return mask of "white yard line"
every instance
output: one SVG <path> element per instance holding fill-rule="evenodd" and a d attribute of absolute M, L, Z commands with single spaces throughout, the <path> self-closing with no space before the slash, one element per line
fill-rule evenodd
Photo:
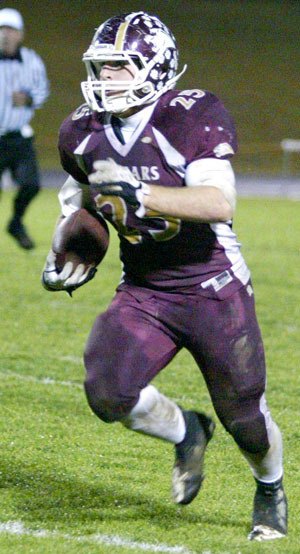
<path fill-rule="evenodd" d="M 45 385 L 49 385 L 64 386 L 77 388 L 83 390 L 83 384 L 78 383 L 71 381 L 64 381 L 56 380 L 50 377 L 38 378 L 31 375 L 26 375 L 8 370 L 0 372 L 0 377 L 7 378 L 15 378 L 21 380 L 35 383 Z"/>
<path fill-rule="evenodd" d="M 72 381 L 64 381 L 56 380 L 50 377 L 46 377 L 40 378 L 30 375 L 22 374 L 9 370 L 0 371 L 0 378 L 4 378 L 8 379 L 11 378 L 23 381 L 34 383 L 39 385 L 62 386 L 73 388 L 82 392 L 84 391 L 83 382 L 82 384 Z M 180 403 L 184 402 L 182 398 L 171 398 L 175 402 Z M 184 400 L 186 402 L 192 402 L 192 398 L 185 397 Z"/>
<path fill-rule="evenodd" d="M 34 530 L 26 527 L 21 521 L 9 521 L 7 522 L 0 522 L 0 533 L 19 536 L 28 536 L 36 538 L 45 538 L 62 539 L 74 542 L 81 543 L 85 542 L 90 544 L 110 546 L 130 549 L 134 549 L 146 552 L 173 554 L 194 554 L 184 546 L 174 546 L 174 547 L 163 544 L 154 544 L 130 540 L 117 535 L 96 534 L 86 535 L 76 535 L 61 533 L 57 531 L 51 531 L 43 529 Z"/>

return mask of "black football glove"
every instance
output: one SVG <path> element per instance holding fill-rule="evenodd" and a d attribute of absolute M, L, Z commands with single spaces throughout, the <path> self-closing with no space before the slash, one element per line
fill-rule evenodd
<path fill-rule="evenodd" d="M 145 215 L 144 196 L 150 194 L 150 189 L 148 185 L 136 179 L 129 168 L 118 165 L 110 158 L 106 160 L 99 160 L 94 163 L 95 172 L 89 175 L 89 180 L 92 192 L 107 196 L 118 196 L 124 199 L 126 203 L 127 203 L 133 207 L 137 216 L 141 218 Z"/>

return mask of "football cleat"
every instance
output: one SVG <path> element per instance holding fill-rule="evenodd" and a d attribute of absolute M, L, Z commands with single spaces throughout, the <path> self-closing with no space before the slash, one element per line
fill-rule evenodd
<path fill-rule="evenodd" d="M 260 542 L 268 540 L 272 540 L 285 537 L 287 533 L 287 520 L 288 516 L 287 499 L 283 488 L 282 479 L 272 484 L 267 484 L 257 481 L 257 487 L 254 499 L 253 520 L 253 528 L 251 532 L 248 536 L 248 540 L 255 540 Z"/>
<path fill-rule="evenodd" d="M 215 423 L 208 417 L 203 414 L 192 411 L 182 411 L 186 426 L 186 433 L 183 441 L 175 445 L 175 462 L 173 470 L 172 483 L 174 502 L 185 505 L 190 503 L 197 495 L 201 487 L 204 478 L 203 471 L 205 451 L 208 443 L 212 437 L 215 427 Z"/>

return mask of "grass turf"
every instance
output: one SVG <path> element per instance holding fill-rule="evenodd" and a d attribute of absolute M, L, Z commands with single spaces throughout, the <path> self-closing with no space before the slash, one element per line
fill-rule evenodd
<path fill-rule="evenodd" d="M 299 554 L 299 508 L 299 379 L 297 371 L 300 356 L 299 337 L 299 203 L 286 200 L 240 199 L 234 225 L 243 244 L 243 252 L 251 269 L 256 293 L 257 310 L 265 342 L 268 367 L 268 399 L 274 416 L 283 431 L 285 448 L 285 482 L 290 504 L 290 526 L 288 538 L 268 544 L 253 544 L 245 540 L 249 529 L 254 486 L 250 472 L 229 435 L 218 425 L 206 456 L 206 479 L 199 497 L 188 507 L 180 508 L 172 504 L 170 496 L 170 477 L 173 460 L 172 445 L 132 433 L 117 425 L 106 425 L 98 421 L 88 408 L 82 388 L 84 372 L 81 357 L 86 338 L 95 316 L 108 304 L 120 275 L 116 236 L 111 232 L 111 245 L 94 281 L 76 292 L 73 299 L 62 293 L 48 293 L 40 286 L 40 276 L 58 212 L 56 191 L 44 189 L 33 204 L 27 218 L 28 228 L 37 242 L 37 249 L 29 252 L 22 251 L 5 232 L 13 192 L 5 191 L 0 206 L 2 227 L 1 244 L 2 257 L 0 298 L 1 312 L 1 430 L 0 467 L 1 471 L 0 554 L 107 553 L 176 552 L 175 547 L 182 547 L 181 552 L 220 554 L 280 553 Z M 182 352 L 155 381 L 160 390 L 187 408 L 198 408 L 213 415 L 213 410 L 202 378 L 188 353 Z M 11 527 L 11 533 L 4 533 L 9 521 L 22 522 L 24 527 Z"/>

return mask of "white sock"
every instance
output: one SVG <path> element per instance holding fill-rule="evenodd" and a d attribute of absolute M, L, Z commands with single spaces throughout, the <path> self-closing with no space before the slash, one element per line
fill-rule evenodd
<path fill-rule="evenodd" d="M 264 395 L 261 400 L 261 410 L 265 417 L 270 447 L 268 451 L 263 455 L 259 453 L 252 454 L 243 450 L 241 451 L 248 462 L 255 478 L 267 484 L 277 481 L 283 477 L 283 450 L 281 433 L 276 423 L 272 419 L 266 403 Z"/>
<path fill-rule="evenodd" d="M 139 400 L 126 419 L 122 421 L 123 425 L 132 430 L 163 439 L 176 444 L 182 441 L 185 435 L 186 428 L 184 418 L 181 410 L 175 403 L 162 394 L 151 384 L 141 390 Z"/>

